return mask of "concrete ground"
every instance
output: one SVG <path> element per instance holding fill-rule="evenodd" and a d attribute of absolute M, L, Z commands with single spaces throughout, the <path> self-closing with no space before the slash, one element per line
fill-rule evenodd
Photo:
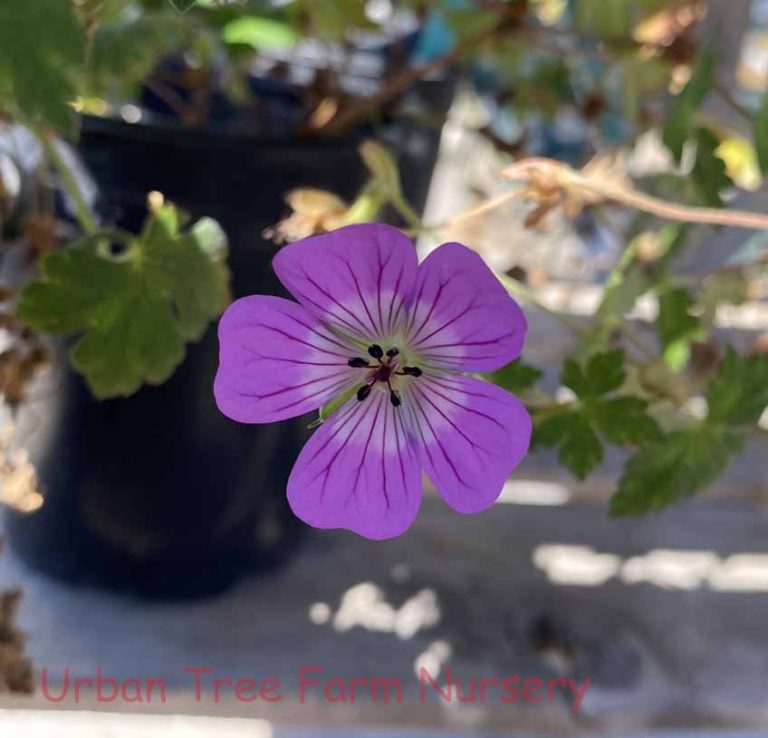
<path fill-rule="evenodd" d="M 469 735 L 480 730 L 552 735 L 602 735 L 685 728 L 768 728 L 768 514 L 741 505 L 694 502 L 646 519 L 608 521 L 602 507 L 584 504 L 542 506 L 505 503 L 479 516 L 461 517 L 429 498 L 413 530 L 396 541 L 372 543 L 343 532 L 314 534 L 288 566 L 272 575 L 251 581 L 216 599 L 182 604 L 147 603 L 99 592 L 70 589 L 26 570 L 7 553 L 0 564 L 0 587 L 22 582 L 26 591 L 19 624 L 29 634 L 28 651 L 38 670 L 48 670 L 48 695 L 4 701 L 1 705 L 42 709 L 144 711 L 264 719 L 281 726 L 382 726 L 394 729 L 441 728 Z M 484 700 L 445 700 L 429 682 L 422 700 L 417 673 L 423 666 L 444 692 L 449 671 L 455 680 L 519 678 L 521 689 L 526 680 L 571 680 L 580 687 L 591 680 L 578 707 L 571 690 L 557 685 L 550 700 L 543 687 L 536 702 L 503 704 L 499 690 L 489 685 Z M 84 687 L 79 700 L 64 688 L 66 675 L 95 678 L 98 669 L 114 680 L 154 677 L 167 685 L 167 701 L 99 703 L 93 689 Z M 331 704 L 323 689 L 334 676 L 392 678 L 402 684 L 402 701 L 374 702 L 363 688 L 354 702 Z M 278 702 L 241 702 L 225 687 L 215 702 L 214 678 L 279 679 Z M 301 702 L 301 668 L 321 667 L 310 675 L 321 683 L 307 685 Z M 206 668 L 199 700 L 194 688 L 193 668 Z"/>

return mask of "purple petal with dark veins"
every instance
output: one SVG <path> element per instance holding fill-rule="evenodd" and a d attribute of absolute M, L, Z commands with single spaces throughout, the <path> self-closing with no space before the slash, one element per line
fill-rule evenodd
<path fill-rule="evenodd" d="M 477 254 L 459 243 L 447 243 L 432 252 L 419 267 L 407 326 L 408 346 L 426 361 L 436 366 L 465 371 L 493 371 L 515 359 L 521 352 L 527 328 L 526 319 L 521 309 Z"/>
<path fill-rule="evenodd" d="M 374 540 L 396 537 L 408 529 L 416 516 L 421 500 L 421 476 L 413 440 L 406 434 L 400 409 L 393 407 L 386 392 L 375 387 L 370 396 L 362 401 L 351 399 L 318 428 L 300 454 L 288 481 L 288 500 L 295 514 L 306 523 L 318 528 L 344 528 Z"/>
<path fill-rule="evenodd" d="M 273 260 L 273 266 L 280 280 L 296 299 L 318 318 L 353 336 L 368 341 L 381 338 L 392 332 L 405 316 L 407 299 L 413 288 L 418 260 L 412 242 L 395 228 L 379 224 L 361 224 L 348 226 L 329 233 L 308 238 L 282 248 Z"/>
<path fill-rule="evenodd" d="M 267 423 L 301 415 L 318 408 L 359 381 L 359 370 L 348 367 L 347 362 L 355 351 L 327 329 L 303 307 L 291 301 L 276 297 L 256 295 L 240 299 L 229 306 L 219 323 L 220 361 L 214 384 L 214 392 L 219 409 L 231 419 L 249 423 Z"/>
<path fill-rule="evenodd" d="M 446 502 L 459 512 L 472 513 L 486 509 L 497 499 L 508 476 L 524 457 L 528 449 L 531 433 L 531 419 L 522 402 L 504 390 L 492 384 L 469 377 L 428 372 L 411 384 L 404 405 L 408 407 L 409 423 L 416 437 L 419 457 L 423 468 Z"/>

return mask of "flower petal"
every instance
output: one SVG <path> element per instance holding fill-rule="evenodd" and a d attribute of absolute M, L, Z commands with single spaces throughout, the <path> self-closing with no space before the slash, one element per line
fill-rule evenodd
<path fill-rule="evenodd" d="M 421 499 L 421 476 L 413 440 L 406 434 L 400 409 L 392 407 L 387 393 L 375 387 L 370 396 L 362 402 L 352 398 L 316 431 L 300 454 L 288 482 L 288 500 L 295 514 L 306 523 L 318 528 L 345 528 L 368 538 L 376 540 L 398 536 L 410 527 L 417 513 Z"/>
<path fill-rule="evenodd" d="M 474 378 L 428 372 L 410 386 L 403 406 L 408 408 L 409 422 L 417 439 L 419 456 L 423 468 L 446 502 L 459 512 L 472 513 L 486 509 L 497 499 L 508 476 L 524 457 L 528 449 L 531 433 L 531 418 L 521 401 L 497 386 Z"/>
<path fill-rule="evenodd" d="M 229 306 L 219 322 L 220 362 L 214 385 L 214 392 L 220 411 L 234 420 L 250 423 L 266 423 L 297 416 L 315 410 L 359 381 L 359 371 L 346 366 L 348 359 L 354 355 L 354 350 L 329 331 L 300 305 L 282 298 L 256 295 L 240 299 Z"/>
<path fill-rule="evenodd" d="M 416 275 L 417 259 L 413 244 L 396 228 L 379 224 L 362 224 L 348 226 L 329 233 L 305 239 L 282 248 L 273 260 L 273 266 L 280 280 L 296 299 L 318 318 L 332 324 L 344 332 L 363 340 L 379 339 L 391 334 L 405 316 L 407 299 L 412 290 Z"/>
<path fill-rule="evenodd" d="M 448 243 L 442 245 L 428 256 L 419 267 L 408 325 L 408 346 L 426 361 L 437 366 L 466 371 L 493 371 L 515 359 L 521 352 L 527 327 L 525 316 L 520 308 L 477 254 L 459 243 Z"/>

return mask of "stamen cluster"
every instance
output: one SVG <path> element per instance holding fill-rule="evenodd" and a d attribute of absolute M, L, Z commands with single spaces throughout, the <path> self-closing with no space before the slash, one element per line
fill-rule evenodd
<path fill-rule="evenodd" d="M 385 351 L 379 344 L 373 344 L 367 348 L 367 352 L 371 358 L 375 359 L 377 363 L 372 365 L 370 361 L 363 357 L 354 357 L 349 359 L 348 366 L 355 368 L 360 368 L 370 370 L 366 383 L 357 390 L 356 396 L 359 401 L 366 399 L 370 394 L 374 385 L 378 382 L 385 383 L 388 388 L 391 405 L 398 408 L 402 403 L 402 398 L 399 391 L 391 385 L 393 376 L 404 376 L 419 377 L 424 373 L 417 367 L 399 365 L 400 350 L 395 346 Z"/>

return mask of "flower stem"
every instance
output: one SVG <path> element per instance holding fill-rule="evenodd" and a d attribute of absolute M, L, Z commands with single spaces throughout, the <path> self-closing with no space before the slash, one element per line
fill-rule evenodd
<path fill-rule="evenodd" d="M 421 218 L 403 196 L 399 195 L 398 197 L 393 196 L 389 199 L 392 206 L 408 225 L 412 231 L 420 232 L 426 230 L 426 228 Z"/>
<path fill-rule="evenodd" d="M 602 195 L 606 198 L 665 219 L 683 222 L 740 227 L 761 230 L 768 229 L 768 215 L 744 211 L 688 206 L 668 202 L 635 190 L 613 189 L 591 182 L 585 183 L 585 188 Z"/>
<path fill-rule="evenodd" d="M 458 215 L 439 223 L 427 226 L 428 229 L 435 232 L 440 232 L 451 229 L 466 221 L 478 217 L 494 210 L 520 196 L 520 190 L 514 189 L 502 193 L 482 202 L 470 209 Z"/>
<path fill-rule="evenodd" d="M 75 178 L 62 157 L 55 143 L 47 132 L 37 129 L 35 133 L 41 144 L 45 155 L 59 176 L 61 185 L 71 201 L 73 205 L 78 222 L 86 235 L 94 235 L 99 231 L 99 227 L 89 207 Z"/>

